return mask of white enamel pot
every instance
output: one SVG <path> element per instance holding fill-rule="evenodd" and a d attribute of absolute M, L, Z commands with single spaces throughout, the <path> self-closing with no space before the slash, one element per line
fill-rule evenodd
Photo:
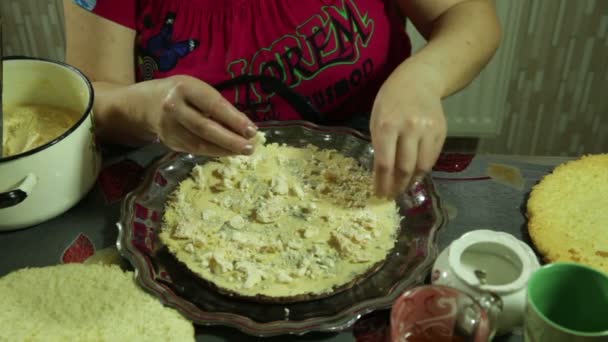
<path fill-rule="evenodd" d="M 14 105 L 48 105 L 70 109 L 81 113 L 79 119 L 62 135 L 38 148 L 16 155 L 0 158 L 0 231 L 20 229 L 35 225 L 55 217 L 66 211 L 82 199 L 95 184 L 100 168 L 101 157 L 94 138 L 92 110 L 94 98 L 94 93 L 90 82 L 80 71 L 66 64 L 48 60 L 24 57 L 9 57 L 3 59 L 3 97 L 4 107 Z"/>

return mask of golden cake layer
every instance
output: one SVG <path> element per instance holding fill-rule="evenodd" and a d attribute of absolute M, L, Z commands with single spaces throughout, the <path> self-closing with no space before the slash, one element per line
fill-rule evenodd
<path fill-rule="evenodd" d="M 548 262 L 565 261 L 572 261 L 588 265 L 608 273 L 608 153 L 599 155 L 590 155 L 557 166 L 553 172 L 543 178 L 541 182 L 534 187 L 527 205 L 529 219 L 528 228 L 533 243 Z"/>

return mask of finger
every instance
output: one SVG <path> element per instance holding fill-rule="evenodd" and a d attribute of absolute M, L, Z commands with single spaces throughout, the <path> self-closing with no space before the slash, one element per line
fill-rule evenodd
<path fill-rule="evenodd" d="M 377 196 L 389 196 L 393 178 L 393 169 L 394 165 L 397 139 L 397 133 L 391 129 L 382 129 L 386 126 L 380 125 L 378 127 L 373 129 L 372 138 L 374 149 L 374 168 L 375 188 Z"/>
<path fill-rule="evenodd" d="M 234 152 L 225 149 L 201 138 L 185 127 L 181 126 L 176 131 L 175 137 L 179 137 L 172 144 L 171 148 L 179 152 L 191 153 L 191 154 L 215 157 L 234 155 Z"/>
<path fill-rule="evenodd" d="M 415 177 L 412 181 L 421 181 L 425 175 L 429 173 L 432 169 L 440 154 L 444 139 L 440 137 L 424 137 L 420 143 L 416 165 Z"/>
<path fill-rule="evenodd" d="M 394 187 L 391 194 L 396 195 L 406 190 L 414 174 L 418 155 L 419 138 L 417 136 L 409 135 L 402 135 L 398 138 L 394 177 Z"/>
<path fill-rule="evenodd" d="M 180 123 L 192 133 L 202 139 L 231 152 L 239 154 L 249 154 L 253 153 L 253 144 L 242 136 L 237 134 L 211 119 L 204 117 L 192 107 L 186 104 L 182 104 L 179 109 L 180 115 L 178 119 Z"/>
<path fill-rule="evenodd" d="M 200 82 L 192 82 L 197 86 L 185 86 L 182 90 L 188 103 L 195 108 L 209 117 L 242 136 L 249 139 L 254 137 L 257 131 L 255 124 L 243 113 L 238 110 L 216 90 L 208 84 Z"/>

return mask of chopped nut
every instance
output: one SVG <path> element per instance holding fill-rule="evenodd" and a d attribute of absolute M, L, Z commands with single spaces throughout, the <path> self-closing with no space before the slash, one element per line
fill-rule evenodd
<path fill-rule="evenodd" d="M 341 234 L 334 231 L 330 233 L 329 244 L 333 247 L 342 255 L 348 255 L 355 251 L 354 244 L 347 238 L 342 234 Z"/>
<path fill-rule="evenodd" d="M 228 272 L 233 270 L 233 264 L 225 259 L 225 257 L 222 253 L 215 252 L 210 255 L 208 259 L 208 263 L 209 267 L 214 274 L 219 274 Z"/>
<path fill-rule="evenodd" d="M 190 224 L 192 223 L 185 221 L 187 222 L 181 222 L 177 224 L 174 228 L 172 233 L 172 237 L 176 239 L 187 239 L 194 235 L 194 229 L 193 224 Z"/>
<path fill-rule="evenodd" d="M 248 190 L 250 187 L 250 183 L 248 179 L 244 179 L 239 182 L 239 190 L 244 191 Z"/>
<path fill-rule="evenodd" d="M 239 229 L 243 228 L 245 225 L 245 220 L 239 215 L 235 215 L 237 216 L 234 216 L 227 222 L 232 228 Z"/>
<path fill-rule="evenodd" d="M 317 208 L 316 204 L 312 203 L 309 202 L 302 205 L 302 212 L 307 213 L 313 213 Z"/>
<path fill-rule="evenodd" d="M 303 245 L 301 241 L 293 240 L 292 240 L 287 243 L 287 247 L 295 250 L 299 250 L 303 248 Z"/>
<path fill-rule="evenodd" d="M 271 223 L 277 220 L 284 212 L 284 208 L 279 201 L 280 200 L 272 199 L 268 200 L 261 203 L 258 206 L 255 210 L 255 217 L 258 222 L 263 223 Z"/>
<path fill-rule="evenodd" d="M 214 213 L 215 215 L 214 211 L 210 210 L 204 210 L 201 215 L 201 218 L 205 221 L 211 220 L 212 217 L 215 216 Z"/>
<path fill-rule="evenodd" d="M 354 222 L 369 230 L 370 230 L 374 229 L 377 225 L 377 218 L 368 210 L 364 211 L 362 211 L 356 214 L 354 218 Z"/>
<path fill-rule="evenodd" d="M 192 177 L 196 185 L 199 190 L 205 190 L 206 188 L 206 178 L 204 174 L 204 170 L 202 166 L 201 165 L 197 165 L 193 168 L 192 173 Z"/>
<path fill-rule="evenodd" d="M 311 227 L 307 227 L 305 228 L 301 228 L 299 231 L 299 232 L 303 238 L 308 239 L 312 238 L 318 235 L 319 232 L 318 229 L 316 229 Z"/>
<path fill-rule="evenodd" d="M 195 236 L 193 240 L 193 243 L 196 248 L 200 248 L 204 246 L 205 244 L 204 240 L 201 239 L 201 237 Z"/>
<path fill-rule="evenodd" d="M 223 166 L 215 170 L 214 174 L 221 179 L 234 179 L 238 174 L 238 173 L 235 169 L 228 166 Z"/>
<path fill-rule="evenodd" d="M 293 281 L 293 278 L 288 274 L 284 271 L 280 270 L 277 273 L 277 281 L 279 281 L 281 283 L 289 283 Z"/>
<path fill-rule="evenodd" d="M 305 195 L 305 193 L 302 187 L 296 183 L 291 186 L 291 190 L 292 194 L 299 198 L 299 199 L 303 199 Z"/>
<path fill-rule="evenodd" d="M 273 177 L 271 181 L 271 191 L 276 194 L 280 195 L 284 195 L 288 194 L 289 190 L 289 187 L 287 182 L 284 177 L 279 176 L 277 177 Z"/>
<path fill-rule="evenodd" d="M 220 202 L 220 206 L 221 206 L 225 208 L 229 208 L 231 207 L 233 203 L 233 199 L 229 197 L 224 197 Z"/>
<path fill-rule="evenodd" d="M 245 281 L 243 287 L 247 289 L 251 288 L 259 283 L 262 279 L 263 274 L 265 273 L 258 269 L 257 269 L 255 265 L 249 262 L 242 262 L 237 263 L 236 269 L 244 273 L 245 275 Z"/>
<path fill-rule="evenodd" d="M 194 253 L 195 251 L 194 245 L 191 243 L 187 243 L 184 247 L 184 249 L 185 251 L 190 253 Z"/>

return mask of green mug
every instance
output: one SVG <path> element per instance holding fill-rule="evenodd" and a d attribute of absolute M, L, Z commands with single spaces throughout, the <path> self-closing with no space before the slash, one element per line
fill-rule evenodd
<path fill-rule="evenodd" d="M 542 267 L 531 276 L 528 283 L 527 302 L 524 320 L 524 336 L 526 342 L 557 342 L 608 341 L 608 275 L 584 265 L 572 263 L 554 263 Z"/>

